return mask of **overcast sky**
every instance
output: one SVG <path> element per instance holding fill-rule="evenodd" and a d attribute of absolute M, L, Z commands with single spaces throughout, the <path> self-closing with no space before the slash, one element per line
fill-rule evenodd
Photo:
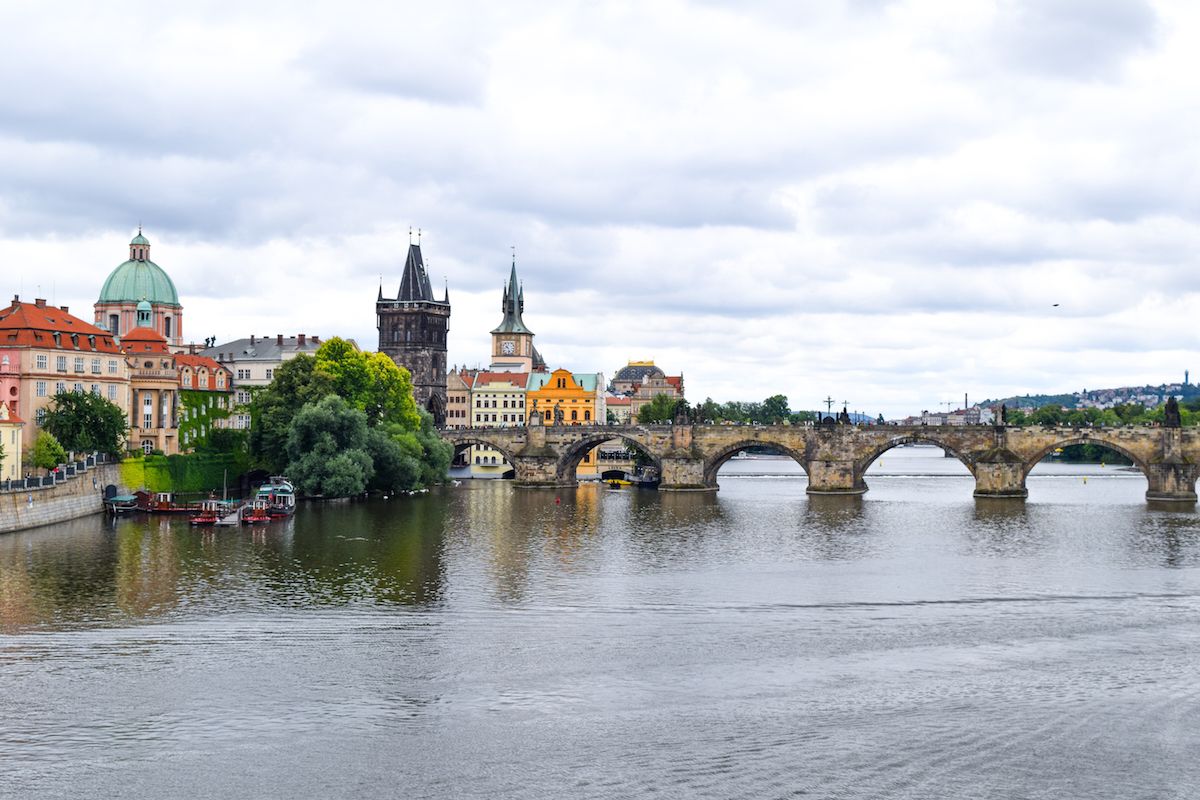
<path fill-rule="evenodd" d="M 689 399 L 756 399 L 783 392 L 795 408 L 814 408 L 828 395 L 864 411 L 900 416 L 956 399 L 1182 380 L 1185 367 L 1200 375 L 1195 349 L 1200 290 L 1197 174 L 1200 169 L 1200 4 L 1122 0 L 613 2 L 211 3 L 185 4 L 5 2 L 0 11 L 0 274 L 10 294 L 47 296 L 88 318 L 104 277 L 122 260 L 139 221 L 182 296 L 185 338 L 304 333 L 349 336 L 373 350 L 375 292 L 397 290 L 410 226 L 423 228 L 423 250 L 436 286 L 448 280 L 452 296 L 450 363 L 485 364 L 513 245 L 526 294 L 526 320 L 550 366 L 611 374 L 628 360 L 652 358 L 670 373 L 684 372 Z"/>

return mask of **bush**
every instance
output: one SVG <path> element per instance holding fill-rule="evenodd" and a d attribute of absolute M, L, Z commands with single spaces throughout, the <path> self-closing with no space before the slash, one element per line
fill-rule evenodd
<path fill-rule="evenodd" d="M 67 453 L 55 436 L 44 430 L 38 434 L 34 444 L 32 459 L 35 466 L 44 469 L 53 469 L 66 460 Z"/>

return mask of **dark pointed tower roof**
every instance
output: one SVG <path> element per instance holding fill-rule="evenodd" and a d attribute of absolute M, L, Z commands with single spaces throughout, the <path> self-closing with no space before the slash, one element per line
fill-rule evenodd
<path fill-rule="evenodd" d="M 398 295 L 396 299 L 400 301 L 417 301 L 436 302 L 425 267 L 419 244 L 410 244 Z"/>
<path fill-rule="evenodd" d="M 509 279 L 504 289 L 502 297 L 502 311 L 504 316 L 500 325 L 491 333 L 511 333 L 534 334 L 525 325 L 522 318 L 524 304 L 523 289 L 518 281 L 514 258 Z"/>

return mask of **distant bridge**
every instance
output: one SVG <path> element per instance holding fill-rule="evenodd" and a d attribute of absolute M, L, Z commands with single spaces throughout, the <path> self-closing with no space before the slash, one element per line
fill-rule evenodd
<path fill-rule="evenodd" d="M 1149 486 L 1146 496 L 1149 500 L 1195 503 L 1200 452 L 1200 429 L 1148 426 L 1112 428 L 969 426 L 736 426 L 726 425 L 546 426 L 535 418 L 528 427 L 445 429 L 440 434 L 459 451 L 476 444 L 497 449 L 514 468 L 518 486 L 574 487 L 577 466 L 585 454 L 598 445 L 613 440 L 626 443 L 652 459 L 661 476 L 660 490 L 689 491 L 716 491 L 719 467 L 736 454 L 751 447 L 768 447 L 792 457 L 807 473 L 809 494 L 860 494 L 868 490 L 864 476 L 871 464 L 890 448 L 912 443 L 925 443 L 938 446 L 961 461 L 976 479 L 976 497 L 1027 497 L 1026 478 L 1035 465 L 1058 447 L 1086 443 L 1103 446 L 1126 456 L 1146 475 Z"/>

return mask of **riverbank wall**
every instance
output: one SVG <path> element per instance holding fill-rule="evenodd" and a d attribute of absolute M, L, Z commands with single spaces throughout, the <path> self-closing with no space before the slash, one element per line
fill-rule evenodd
<path fill-rule="evenodd" d="M 117 464 L 100 464 L 76 471 L 68 478 L 47 486 L 24 488 L 18 490 L 0 491 L 0 534 L 48 525 L 102 512 L 104 486 L 121 484 L 119 468 Z"/>

